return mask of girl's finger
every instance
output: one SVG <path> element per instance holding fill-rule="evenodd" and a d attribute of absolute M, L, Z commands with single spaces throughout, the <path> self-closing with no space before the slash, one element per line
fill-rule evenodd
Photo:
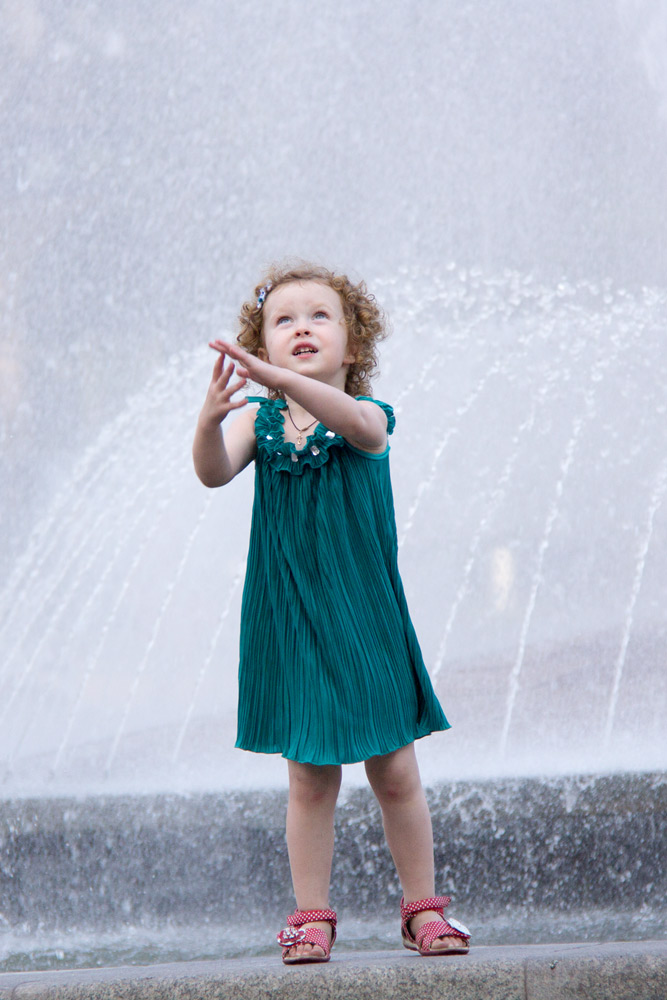
<path fill-rule="evenodd" d="M 216 350 L 230 354 L 235 350 L 242 350 L 238 345 L 216 337 L 213 341 L 209 342 L 209 346 Z"/>
<path fill-rule="evenodd" d="M 214 365 L 213 374 L 214 379 L 218 379 L 222 371 L 223 366 L 224 362 L 224 355 L 222 354 L 216 358 Z"/>
<path fill-rule="evenodd" d="M 224 393 L 227 398 L 231 398 L 232 396 L 246 385 L 247 379 L 241 378 L 234 384 L 227 386 Z"/>
<path fill-rule="evenodd" d="M 237 360 L 242 360 L 248 356 L 248 352 L 243 349 L 240 345 L 222 340 L 219 339 L 213 342 L 219 350 L 224 350 L 225 353 Z"/>
<path fill-rule="evenodd" d="M 218 388 L 223 389 L 227 386 L 228 382 L 234 371 L 234 364 L 231 363 L 225 368 L 221 365 L 217 372 L 217 378 L 214 380 Z"/>

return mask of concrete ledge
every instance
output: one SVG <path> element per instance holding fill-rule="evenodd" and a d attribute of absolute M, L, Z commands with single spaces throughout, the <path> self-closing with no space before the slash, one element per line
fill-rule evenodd
<path fill-rule="evenodd" d="M 277 949 L 274 957 L 97 970 L 0 974 L 0 997 L 16 1000 L 238 1000 L 336 1000 L 449 1000 L 582 1000 L 664 1000 L 667 995 L 667 941 L 474 948 L 468 956 L 429 959 L 401 950 L 381 952 L 335 952 L 330 964 L 295 967 L 282 966 Z"/>

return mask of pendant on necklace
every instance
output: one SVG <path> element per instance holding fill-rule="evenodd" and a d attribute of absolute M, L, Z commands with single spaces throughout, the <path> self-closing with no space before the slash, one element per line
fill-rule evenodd
<path fill-rule="evenodd" d="M 297 437 L 297 447 L 300 448 L 302 443 L 302 437 L 300 433 L 299 433 Z"/>

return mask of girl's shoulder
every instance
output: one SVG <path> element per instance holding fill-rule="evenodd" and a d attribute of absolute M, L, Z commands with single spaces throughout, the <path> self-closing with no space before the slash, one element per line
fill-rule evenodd
<path fill-rule="evenodd" d="M 394 409 L 390 404 L 370 396 L 356 396 L 355 398 L 359 401 L 367 401 L 380 407 L 387 417 L 387 434 L 392 434 L 395 429 L 396 421 Z"/>

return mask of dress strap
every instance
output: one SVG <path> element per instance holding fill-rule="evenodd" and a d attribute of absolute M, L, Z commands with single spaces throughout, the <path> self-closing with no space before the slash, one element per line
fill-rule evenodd
<path fill-rule="evenodd" d="M 265 396 L 252 396 L 248 395 L 250 396 L 246 396 L 246 402 L 256 402 L 262 404 L 266 404 L 271 403 L 278 406 L 280 408 L 285 408 L 286 405 L 284 401 L 280 399 L 270 399 Z"/>

